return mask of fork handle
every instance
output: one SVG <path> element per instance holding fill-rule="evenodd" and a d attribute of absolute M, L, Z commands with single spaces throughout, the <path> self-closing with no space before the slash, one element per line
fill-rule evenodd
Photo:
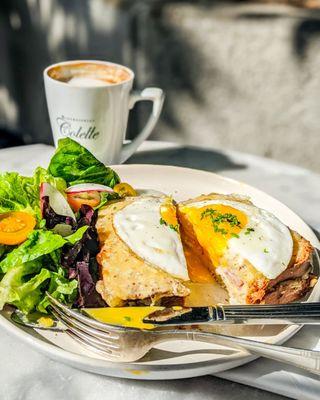
<path fill-rule="evenodd" d="M 275 360 L 300 368 L 302 368 L 316 375 L 320 375 L 320 352 L 311 350 L 296 348 L 281 346 L 282 345 L 269 344 L 246 339 L 211 333 L 188 331 L 190 332 L 186 332 L 187 339 L 217 344 L 241 350 L 247 350 L 249 353 Z"/>

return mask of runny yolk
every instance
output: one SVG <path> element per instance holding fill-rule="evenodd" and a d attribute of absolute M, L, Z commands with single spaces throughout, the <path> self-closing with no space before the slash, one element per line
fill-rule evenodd
<path fill-rule="evenodd" d="M 185 206 L 181 211 L 187 215 L 189 220 L 192 225 L 198 241 L 201 246 L 207 251 L 214 266 L 218 266 L 223 255 L 224 255 L 228 245 L 228 241 L 233 237 L 237 238 L 242 229 L 247 225 L 247 216 L 239 210 L 227 205 L 217 204 L 210 205 L 198 208 L 193 206 Z"/>
<path fill-rule="evenodd" d="M 144 323 L 143 320 L 146 317 L 151 313 L 163 309 L 163 307 L 149 306 L 151 307 L 146 306 L 146 307 L 140 306 L 142 307 L 119 307 L 114 308 L 110 307 L 102 308 L 96 308 L 84 309 L 83 311 L 90 316 L 95 319 L 101 322 L 114 325 L 143 329 L 153 329 L 155 325 L 148 323 Z"/>
<path fill-rule="evenodd" d="M 199 257 L 197 257 L 191 249 L 185 247 L 184 252 L 186 259 L 188 271 L 188 274 L 191 282 L 202 283 L 214 283 L 215 281 L 214 277 L 213 276 L 209 271 L 207 267 L 200 261 Z"/>

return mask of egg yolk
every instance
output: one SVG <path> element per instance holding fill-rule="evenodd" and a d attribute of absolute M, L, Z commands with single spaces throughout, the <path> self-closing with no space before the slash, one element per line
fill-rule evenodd
<path fill-rule="evenodd" d="M 192 225 L 198 241 L 201 246 L 207 251 L 214 266 L 218 266 L 227 248 L 229 240 L 234 237 L 237 238 L 242 229 L 247 225 L 247 216 L 239 210 L 227 205 L 217 204 L 213 204 L 211 205 L 198 208 L 193 206 L 185 206 L 182 211 L 183 213 L 187 214 L 189 220 Z"/>
<path fill-rule="evenodd" d="M 191 249 L 184 247 L 184 254 L 186 259 L 189 277 L 192 282 L 207 283 L 211 283 L 215 281 L 214 278 L 207 268 L 202 264 L 198 257 L 195 257 Z M 178 231 L 179 226 L 176 213 L 176 207 L 169 198 L 168 200 L 163 203 L 160 208 L 160 211 L 162 222 Z"/>
<path fill-rule="evenodd" d="M 209 270 L 193 252 L 191 248 L 185 247 L 184 252 L 186 259 L 188 270 L 188 274 L 191 282 L 202 283 L 213 283 L 216 281 L 215 280 L 212 274 Z"/>

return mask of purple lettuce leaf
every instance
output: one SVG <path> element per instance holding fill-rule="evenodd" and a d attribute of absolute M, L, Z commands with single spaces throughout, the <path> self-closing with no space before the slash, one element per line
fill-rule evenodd
<path fill-rule="evenodd" d="M 77 215 L 76 223 L 72 218 L 56 214 L 54 210 L 50 207 L 48 196 L 43 196 L 43 218 L 45 219 L 47 228 L 52 229 L 58 224 L 63 224 L 70 225 L 73 231 L 75 231 L 84 226 L 88 226 L 88 228 L 80 240 L 71 246 L 67 244 L 63 247 L 60 261 L 62 266 L 67 270 L 69 279 L 78 279 L 78 294 L 75 305 L 79 307 L 97 307 L 106 306 L 100 295 L 95 289 L 95 285 L 99 277 L 99 270 L 96 257 L 99 251 L 98 236 L 95 226 L 97 218 L 97 213 L 94 209 L 87 205 L 82 205 Z"/>
<path fill-rule="evenodd" d="M 77 276 L 79 284 L 78 291 L 79 292 L 76 304 L 79 307 L 102 307 L 106 305 L 103 300 L 96 290 L 96 281 L 90 271 L 90 262 L 82 261 L 78 261 L 76 265 L 77 271 Z"/>
<path fill-rule="evenodd" d="M 68 269 L 68 273 L 69 279 L 77 278 L 78 282 L 78 296 L 75 305 L 79 307 L 100 307 L 105 306 L 105 304 L 99 293 L 95 290 L 95 285 L 99 277 L 99 270 L 96 258 L 99 251 L 98 236 L 95 226 L 97 218 L 97 213 L 89 205 L 82 205 L 79 211 L 79 217 L 77 220 L 77 229 L 83 226 L 89 226 L 88 228 L 80 240 L 71 247 L 66 248 L 63 252 L 61 262 L 64 267 Z"/>

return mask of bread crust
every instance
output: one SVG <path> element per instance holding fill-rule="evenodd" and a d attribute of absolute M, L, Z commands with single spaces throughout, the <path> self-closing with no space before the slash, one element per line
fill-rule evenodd
<path fill-rule="evenodd" d="M 261 303 L 274 304 L 283 304 L 297 300 L 304 296 L 308 291 L 314 285 L 316 277 L 312 274 L 311 269 L 312 269 L 311 260 L 314 249 L 310 242 L 294 231 L 290 229 L 293 241 L 293 253 L 289 265 L 286 270 L 281 273 L 277 278 L 269 281 L 265 296 L 261 301 Z"/>

